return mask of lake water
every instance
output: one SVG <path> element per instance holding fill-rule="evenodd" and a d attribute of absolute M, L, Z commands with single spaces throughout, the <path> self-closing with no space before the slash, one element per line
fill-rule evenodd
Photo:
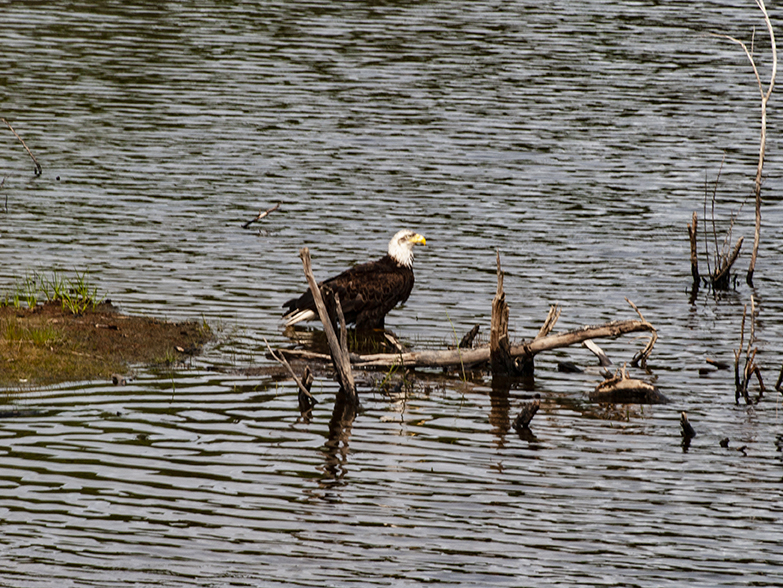
<path fill-rule="evenodd" d="M 732 363 L 745 305 L 757 300 L 758 361 L 770 389 L 783 361 L 780 117 L 775 93 L 770 104 L 761 244 L 753 291 L 744 284 L 753 230 L 752 188 L 758 153 L 760 95 L 750 65 L 739 46 L 707 34 L 716 31 L 752 41 L 765 85 L 771 62 L 763 21 L 754 2 L 439 2 L 2 2 L 1 110 L 43 165 L 41 177 L 12 133 L 0 128 L 0 205 L 0 285 L 7 290 L 28 271 L 82 271 L 124 311 L 174 319 L 205 318 L 221 336 L 202 356 L 169 372 L 140 369 L 126 387 L 96 381 L 6 395 L 7 406 L 34 411 L 0 421 L 0 586 L 417 586 L 428 583 L 464 586 L 779 586 L 783 581 L 783 419 L 779 395 L 770 390 L 757 406 L 735 405 L 732 370 L 699 376 L 707 357 Z M 443 348 L 478 323 L 487 338 L 497 250 L 501 255 L 513 338 L 533 337 L 554 302 L 563 308 L 557 330 L 635 317 L 627 296 L 661 335 L 645 372 L 631 370 L 673 400 L 668 406 L 601 406 L 587 401 L 598 376 L 557 372 L 558 360 L 593 365 L 592 354 L 578 347 L 537 357 L 535 384 L 493 394 L 489 378 L 469 383 L 424 375 L 407 394 L 391 396 L 360 386 L 363 410 L 341 438 L 329 433 L 336 383 L 322 376 L 312 387 L 320 401 L 309 424 L 301 420 L 292 382 L 243 373 L 267 365 L 265 344 L 288 345 L 279 322 L 282 303 L 306 287 L 297 251 L 308 245 L 317 277 L 381 255 L 392 233 L 406 226 L 426 235 L 428 246 L 417 250 L 416 286 L 408 304 L 390 313 L 386 326 L 417 348 Z M 687 224 L 720 173 L 714 217 L 721 233 L 738 210 L 732 238 L 745 236 L 737 289 L 715 298 L 704 290 L 691 303 Z M 529 437 L 517 435 L 508 423 L 533 393 L 542 400 Z M 645 341 L 630 336 L 599 342 L 618 366 L 629 360 Z M 681 445 L 679 416 L 685 410 L 698 433 L 686 452 Z M 240 224 L 279 201 L 280 209 L 247 231 Z"/>

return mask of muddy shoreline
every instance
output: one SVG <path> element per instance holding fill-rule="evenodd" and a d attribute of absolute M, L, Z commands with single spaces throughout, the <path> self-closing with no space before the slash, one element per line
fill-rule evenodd
<path fill-rule="evenodd" d="M 111 380 L 113 376 L 127 375 L 134 364 L 169 366 L 201 352 L 203 346 L 214 337 L 207 323 L 200 321 L 171 322 L 149 317 L 124 315 L 108 301 L 75 315 L 58 302 L 48 302 L 31 308 L 0 306 L 0 387 L 9 390 L 83 380 Z"/>

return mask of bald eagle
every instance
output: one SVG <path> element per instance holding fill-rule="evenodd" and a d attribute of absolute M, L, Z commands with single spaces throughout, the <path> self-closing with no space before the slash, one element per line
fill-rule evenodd
<path fill-rule="evenodd" d="M 413 247 L 417 244 L 425 245 L 426 241 L 424 237 L 410 230 L 401 230 L 393 236 L 388 245 L 388 253 L 380 259 L 355 266 L 319 284 L 320 287 L 328 286 L 338 295 L 347 324 L 355 324 L 357 329 L 383 328 L 385 315 L 399 303 L 404 303 L 408 298 L 414 285 L 413 262 Z M 311 291 L 309 289 L 303 294 L 282 304 L 287 309 L 283 318 L 287 327 L 302 321 L 318 319 L 317 312 Z"/>

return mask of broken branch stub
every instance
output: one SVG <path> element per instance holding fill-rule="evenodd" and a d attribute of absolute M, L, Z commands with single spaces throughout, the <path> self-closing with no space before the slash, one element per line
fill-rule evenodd
<path fill-rule="evenodd" d="M 690 252 L 691 270 L 693 281 L 693 288 L 698 289 L 700 282 L 700 278 L 698 266 L 698 234 L 697 213 L 693 211 L 692 219 L 692 223 L 687 225 L 689 235 L 690 247 Z"/>
<path fill-rule="evenodd" d="M 509 307 L 506 303 L 503 285 L 503 273 L 501 268 L 499 251 L 497 251 L 497 291 L 492 303 L 492 308 L 490 338 L 490 364 L 493 375 L 518 375 L 520 371 L 511 355 L 508 334 Z M 525 360 L 522 373 L 532 373 L 532 357 L 529 362 Z"/>

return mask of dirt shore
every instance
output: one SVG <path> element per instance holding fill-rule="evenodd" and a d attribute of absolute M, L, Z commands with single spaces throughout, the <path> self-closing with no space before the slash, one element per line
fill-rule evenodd
<path fill-rule="evenodd" d="M 110 303 L 101 304 L 76 316 L 57 303 L 45 303 L 32 309 L 9 306 L 0 306 L 0 389 L 11 390 L 22 387 L 49 385 L 69 381 L 111 379 L 113 375 L 125 375 L 133 364 L 169 365 L 200 352 L 202 346 L 212 338 L 212 332 L 205 323 L 196 321 L 174 323 L 148 317 L 123 315 Z"/>

